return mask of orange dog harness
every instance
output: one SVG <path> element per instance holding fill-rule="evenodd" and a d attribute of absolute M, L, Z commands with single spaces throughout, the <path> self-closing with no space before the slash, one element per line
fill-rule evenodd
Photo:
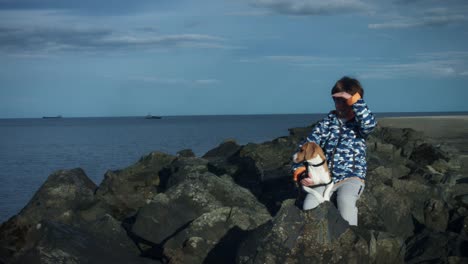
<path fill-rule="evenodd" d="M 293 174 L 293 180 L 297 182 L 299 178 L 300 175 L 306 172 L 306 167 L 302 166 L 304 167 L 300 167 L 295 170 Z"/>

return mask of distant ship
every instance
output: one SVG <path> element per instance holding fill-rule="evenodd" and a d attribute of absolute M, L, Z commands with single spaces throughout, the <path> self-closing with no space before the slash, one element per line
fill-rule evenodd
<path fill-rule="evenodd" d="M 44 116 L 41 118 L 46 119 L 58 119 L 63 117 L 60 115 L 56 116 Z"/>
<path fill-rule="evenodd" d="M 149 114 L 145 116 L 145 119 L 160 119 L 163 117 L 159 116 L 156 116 Z"/>

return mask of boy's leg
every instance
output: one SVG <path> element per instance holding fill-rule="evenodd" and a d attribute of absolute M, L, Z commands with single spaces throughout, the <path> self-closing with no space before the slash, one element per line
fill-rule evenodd
<path fill-rule="evenodd" d="M 307 193 L 303 205 L 303 210 L 308 210 L 313 209 L 319 205 L 320 203 L 314 195 L 310 193 Z M 323 186 L 314 188 L 312 189 L 323 195 L 325 188 L 326 187 Z"/>
<path fill-rule="evenodd" d="M 358 222 L 358 210 L 356 206 L 356 203 L 363 191 L 365 186 L 365 184 L 359 180 L 355 179 L 350 179 L 340 184 L 336 189 L 337 195 L 337 206 L 340 213 L 343 218 L 348 221 L 349 225 L 357 226 Z"/>

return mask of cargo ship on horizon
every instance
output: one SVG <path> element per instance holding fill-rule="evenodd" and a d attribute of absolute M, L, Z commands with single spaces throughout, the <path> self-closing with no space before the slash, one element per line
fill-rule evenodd
<path fill-rule="evenodd" d="M 60 115 L 56 115 L 58 116 L 44 116 L 41 118 L 46 119 L 59 119 L 63 117 Z"/>

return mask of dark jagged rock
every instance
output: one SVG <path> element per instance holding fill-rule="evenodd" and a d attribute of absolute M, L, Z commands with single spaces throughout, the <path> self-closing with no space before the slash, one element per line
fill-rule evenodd
<path fill-rule="evenodd" d="M 293 138 L 295 143 L 299 143 L 299 141 L 304 139 L 311 133 L 313 126 L 312 124 L 312 126 L 304 127 L 292 128 L 288 129 L 289 133 L 289 135 Z"/>
<path fill-rule="evenodd" d="M 61 223 L 49 221 L 42 221 L 28 236 L 28 240 L 35 241 L 24 251 L 25 252 L 11 263 L 15 263 L 92 263 L 155 263 L 155 262 L 138 256 L 124 241 L 117 240 L 106 232 L 100 237 L 81 228 L 68 225 Z"/>
<path fill-rule="evenodd" d="M 423 230 L 421 233 L 411 238 L 407 243 L 407 249 L 405 259 L 405 263 L 449 263 L 449 257 L 464 258 L 468 258 L 468 240 L 456 234 L 448 232 L 447 233 L 435 232 L 428 230 Z"/>
<path fill-rule="evenodd" d="M 449 209 L 447 205 L 444 201 L 433 199 L 431 199 L 425 202 L 424 211 L 424 224 L 426 227 L 435 231 L 442 232 L 446 231 L 447 229 L 449 218 Z"/>
<path fill-rule="evenodd" d="M 19 214 L 11 218 L 0 226 L 0 260 L 7 262 L 15 255 L 23 249 L 27 242 L 26 238 L 31 230 L 35 228 L 40 221 L 45 220 L 55 221 L 68 224 L 79 224 L 80 218 L 76 212 L 88 208 L 94 201 L 94 193 L 96 186 L 86 175 L 82 169 L 77 168 L 70 170 L 61 170 L 50 175 L 46 181 L 35 194 L 28 204 L 21 210 Z"/>
<path fill-rule="evenodd" d="M 185 229 L 166 242 L 164 246 L 164 254 L 170 259 L 170 263 L 185 263 L 189 264 L 202 263 L 225 263 L 236 258 L 236 248 L 245 237 L 248 231 L 255 228 L 269 220 L 270 216 L 266 214 L 261 215 L 253 214 L 247 210 L 237 207 L 221 207 L 204 214 L 203 214 L 196 219 Z"/>
<path fill-rule="evenodd" d="M 412 129 L 408 128 L 403 129 L 387 127 L 379 127 L 373 133 L 377 137 L 381 139 L 385 143 L 393 144 L 396 148 L 401 149 L 401 154 L 405 157 L 410 157 L 415 147 L 421 144 L 425 141 L 422 132 L 416 131 Z"/>
<path fill-rule="evenodd" d="M 62 222 L 63 223 L 70 223 L 74 221 L 76 216 L 75 212 L 89 207 L 94 201 L 94 193 L 96 186 L 86 175 L 82 169 L 78 168 L 70 170 L 61 170 L 50 175 L 46 181 L 35 194 L 25 208 L 22 209 L 19 214 L 21 221 L 34 223 L 44 219 Z"/>
<path fill-rule="evenodd" d="M 252 217 L 264 217 L 269 215 L 264 206 L 258 202 L 252 194 L 247 190 L 237 185 L 228 176 L 220 177 L 208 172 L 202 173 L 192 172 L 182 181 L 170 187 L 165 193 L 161 193 L 155 196 L 153 200 L 139 211 L 131 232 L 140 237 L 155 244 L 162 244 L 182 230 L 186 228 L 194 220 L 204 214 L 222 207 L 238 207 L 242 208 L 250 213 Z"/>
<path fill-rule="evenodd" d="M 266 205 L 271 214 L 275 214 L 283 200 L 296 196 L 296 188 L 290 177 L 290 163 L 292 152 L 296 147 L 297 140 L 287 137 L 283 137 L 261 144 L 248 144 L 244 146 L 239 146 L 233 141 L 229 141 L 225 142 L 216 148 L 206 153 L 203 158 L 209 160 L 208 167 L 209 171 L 218 175 L 227 174 L 232 176 L 236 183 L 250 190 L 262 203 Z"/>
<path fill-rule="evenodd" d="M 239 152 L 242 146 L 238 145 L 234 140 L 227 140 L 221 144 L 217 147 L 207 152 L 203 157 L 205 159 L 209 161 L 208 166 L 209 171 L 217 175 L 221 175 L 226 174 L 231 175 L 235 175 L 238 170 L 239 170 L 239 166 L 236 165 L 228 161 L 232 158 Z"/>
<path fill-rule="evenodd" d="M 221 144 L 217 147 L 207 152 L 203 157 L 204 158 L 208 160 L 220 159 L 220 158 L 225 160 L 231 157 L 232 156 L 241 149 L 241 146 L 237 144 L 235 140 L 226 140 Z"/>
<path fill-rule="evenodd" d="M 208 161 L 204 159 L 198 158 L 192 157 L 194 158 L 185 158 L 181 157 L 176 159 L 172 162 L 168 168 L 168 178 L 167 182 L 165 186 L 166 189 L 170 188 L 188 179 L 193 178 L 198 178 L 200 174 L 205 173 L 209 171 L 208 166 Z"/>
<path fill-rule="evenodd" d="M 432 145 L 427 143 L 423 143 L 415 148 L 411 154 L 409 158 L 420 165 L 429 165 L 440 159 L 448 160 L 448 159 L 444 154 L 444 153 L 439 150 Z"/>
<path fill-rule="evenodd" d="M 248 144 L 240 149 L 238 153 L 229 159 L 230 163 L 235 164 L 239 168 L 233 176 L 236 183 L 250 190 L 269 209 L 270 213 L 275 214 L 283 200 L 291 198 L 296 195 L 296 188 L 291 179 L 290 172 L 291 156 L 297 145 L 289 138 L 284 137 L 260 144 Z"/>
<path fill-rule="evenodd" d="M 271 223 L 262 226 L 250 234 L 241 246 L 236 263 L 403 263 L 403 256 L 401 250 L 404 241 L 385 233 L 362 230 L 349 227 L 346 221 L 342 219 L 336 208 L 331 203 L 325 203 L 314 209 L 305 212 L 298 209 L 294 204 L 294 200 L 287 200 Z"/>
<path fill-rule="evenodd" d="M 183 149 L 185 150 L 178 151 L 176 154 L 176 156 L 181 157 L 195 157 L 195 155 L 191 149 Z"/>
<path fill-rule="evenodd" d="M 137 163 L 122 170 L 112 171 L 106 172 L 103 180 L 96 192 L 96 197 L 98 201 L 91 209 L 82 214 L 90 221 L 103 216 L 103 214 L 108 213 L 121 220 L 127 216 L 135 213 L 139 208 L 147 203 L 153 196 L 157 194 L 161 184 L 161 178 L 165 167 L 169 165 L 175 158 L 174 156 L 159 152 L 153 152 L 148 155 L 141 158 Z"/>

